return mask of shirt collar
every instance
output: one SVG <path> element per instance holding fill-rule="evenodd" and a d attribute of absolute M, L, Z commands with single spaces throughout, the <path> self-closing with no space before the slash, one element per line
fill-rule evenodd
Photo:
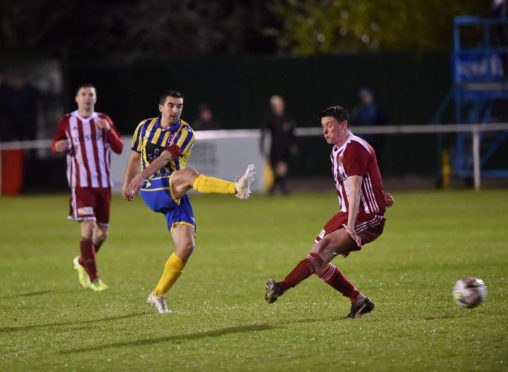
<path fill-rule="evenodd" d="M 167 129 L 165 129 L 160 125 L 161 115 L 158 116 L 158 117 L 155 125 L 160 128 L 164 131 L 170 131 L 174 132 L 178 130 L 181 124 L 181 120 L 179 120 L 172 126 Z"/>
<path fill-rule="evenodd" d="M 78 112 L 78 110 L 76 110 L 72 113 L 76 116 L 80 119 L 80 120 L 85 121 L 93 119 L 97 116 L 97 113 L 95 112 L 93 112 L 90 116 L 86 117 L 87 118 L 81 116 Z"/>
<path fill-rule="evenodd" d="M 337 149 L 339 151 L 343 151 L 348 143 L 351 141 L 353 136 L 351 132 L 350 132 L 344 143 L 339 147 L 336 145 L 334 146 L 334 150 Z"/>

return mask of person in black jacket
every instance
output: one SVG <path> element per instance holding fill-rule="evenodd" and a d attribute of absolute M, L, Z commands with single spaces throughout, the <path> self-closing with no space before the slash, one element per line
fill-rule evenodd
<path fill-rule="evenodd" d="M 294 121 L 288 118 L 285 113 L 285 103 L 282 97 L 278 95 L 273 95 L 270 99 L 271 113 L 266 120 L 262 128 L 261 139 L 261 151 L 263 155 L 265 154 L 264 147 L 265 136 L 269 130 L 271 141 L 269 155 L 269 160 L 274 173 L 274 182 L 269 191 L 270 195 L 274 194 L 278 186 L 284 195 L 289 195 L 286 179 L 288 172 L 288 165 L 291 155 L 297 151 L 296 142 L 296 138 L 294 133 L 295 125 Z"/>

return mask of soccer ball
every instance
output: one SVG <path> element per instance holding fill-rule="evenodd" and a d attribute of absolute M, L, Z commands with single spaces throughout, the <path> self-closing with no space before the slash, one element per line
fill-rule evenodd
<path fill-rule="evenodd" d="M 467 308 L 472 308 L 476 307 L 482 303 L 485 299 L 487 294 L 487 288 L 484 282 L 480 279 L 473 277 L 466 277 L 457 281 L 453 289 L 452 295 L 454 300 L 459 306 Z"/>

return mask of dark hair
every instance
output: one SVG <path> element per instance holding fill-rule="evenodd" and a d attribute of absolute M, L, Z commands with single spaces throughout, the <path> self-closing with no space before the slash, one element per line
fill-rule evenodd
<path fill-rule="evenodd" d="M 176 90 L 169 90 L 161 95 L 160 97 L 159 104 L 163 105 L 166 100 L 167 97 L 180 98 L 184 99 L 184 95 L 180 92 Z"/>
<path fill-rule="evenodd" d="M 93 88 L 97 91 L 96 87 L 91 83 L 87 82 L 79 84 L 76 90 L 76 96 L 79 93 L 80 89 L 85 88 Z"/>
<path fill-rule="evenodd" d="M 325 109 L 320 113 L 320 119 L 324 117 L 331 117 L 335 118 L 338 122 L 347 121 L 348 121 L 349 124 L 349 114 L 347 110 L 341 106 L 337 105 L 336 106 L 332 106 Z"/>

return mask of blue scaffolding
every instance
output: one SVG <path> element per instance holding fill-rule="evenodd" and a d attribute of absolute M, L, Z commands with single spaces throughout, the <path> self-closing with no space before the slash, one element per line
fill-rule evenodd
<path fill-rule="evenodd" d="M 445 111 L 453 105 L 453 121 L 457 124 L 478 124 L 487 125 L 494 120 L 493 113 L 494 107 L 506 107 L 506 112 L 500 116 L 498 114 L 496 120 L 508 121 L 508 42 L 506 35 L 508 24 L 508 18 L 484 18 L 473 16 L 456 16 L 454 20 L 454 49 L 452 57 L 452 63 L 453 85 L 447 96 L 438 109 L 433 119 L 433 123 L 442 123 Z M 473 162 L 471 150 L 471 134 L 461 133 L 456 135 L 454 148 L 450 153 L 453 174 L 463 179 L 471 177 L 473 173 Z M 508 177 L 508 169 L 484 169 L 485 165 L 501 147 L 508 137 L 508 132 L 497 132 L 496 136 L 481 134 L 481 160 L 482 176 L 489 177 Z M 481 36 L 476 44 L 472 46 L 463 46 L 462 33 L 467 27 L 470 35 Z"/>

